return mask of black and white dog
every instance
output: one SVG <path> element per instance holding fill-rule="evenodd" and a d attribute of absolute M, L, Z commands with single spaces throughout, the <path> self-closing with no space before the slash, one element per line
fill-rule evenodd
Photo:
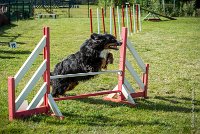
<path fill-rule="evenodd" d="M 102 57 L 102 52 L 107 49 L 111 49 L 118 50 L 117 46 L 121 46 L 122 43 L 116 39 L 113 35 L 109 34 L 99 34 L 93 33 L 90 38 L 85 41 L 80 48 L 80 50 L 74 54 L 69 55 L 67 58 L 56 64 L 53 72 L 51 72 L 51 75 L 59 75 L 72 74 L 81 73 L 94 72 L 98 72 L 102 70 L 100 69 L 106 69 L 108 64 L 112 64 L 113 60 L 113 56 L 112 53 L 106 53 L 106 56 Z M 90 75 L 89 76 L 85 76 L 75 77 L 65 78 L 55 79 L 51 80 L 52 90 L 52 95 L 53 97 L 57 97 L 65 95 L 65 92 L 74 89 L 76 85 L 78 85 L 79 81 L 83 81 L 88 80 L 94 77 L 95 76 Z"/>

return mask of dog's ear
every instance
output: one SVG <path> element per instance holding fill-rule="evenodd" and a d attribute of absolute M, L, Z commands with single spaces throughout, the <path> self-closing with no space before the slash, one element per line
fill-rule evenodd
<path fill-rule="evenodd" d="M 91 35 L 91 39 L 96 40 L 100 40 L 102 37 L 100 34 L 94 33 L 92 34 Z"/>

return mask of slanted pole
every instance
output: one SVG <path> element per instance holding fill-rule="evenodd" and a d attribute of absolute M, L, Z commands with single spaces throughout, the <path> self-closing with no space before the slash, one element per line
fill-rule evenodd
<path fill-rule="evenodd" d="M 120 57 L 119 66 L 119 70 L 123 71 L 122 72 L 118 77 L 118 89 L 121 93 L 120 98 L 119 98 L 121 101 L 125 99 L 124 95 L 122 93 L 122 87 L 124 83 L 125 73 L 125 65 L 126 55 L 126 51 L 127 35 L 127 29 L 128 28 L 124 27 L 122 29 L 122 46 L 120 48 Z"/>

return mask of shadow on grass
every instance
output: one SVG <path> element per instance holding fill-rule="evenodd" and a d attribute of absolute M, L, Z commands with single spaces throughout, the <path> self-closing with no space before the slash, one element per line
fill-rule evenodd
<path fill-rule="evenodd" d="M 21 34 L 13 35 L 6 35 L 7 33 L 6 32 L 7 30 L 17 26 L 18 25 L 12 24 L 8 25 L 6 25 L 2 27 L 1 28 L 0 32 L 0 36 L 5 38 L 9 38 L 11 39 L 7 42 L 3 41 L 0 41 L 0 45 L 8 45 L 9 42 L 15 42 L 16 39 L 22 36 Z M 17 42 L 17 44 L 25 44 L 27 43 L 21 42 Z"/>
<path fill-rule="evenodd" d="M 17 58 L 19 57 L 7 56 L 0 56 L 0 59 L 10 59 Z"/>
<path fill-rule="evenodd" d="M 137 121 L 132 119 L 116 118 L 109 117 L 101 114 L 99 115 L 83 115 L 72 113 L 63 113 L 64 116 L 66 121 L 57 121 L 53 120 L 45 121 L 49 124 L 59 125 L 63 125 L 67 123 L 68 122 L 70 122 L 70 124 L 84 125 L 95 126 L 102 126 L 100 127 L 109 126 L 123 127 L 126 126 L 141 126 L 139 125 L 146 126 L 153 126 L 157 125 L 162 126 L 170 126 L 166 123 L 163 123 L 158 120 L 150 121 Z"/>
<path fill-rule="evenodd" d="M 167 97 L 156 96 L 155 99 L 164 100 L 170 101 L 166 103 L 164 103 L 159 101 L 157 102 L 150 101 L 150 99 L 146 99 L 136 100 L 138 103 L 135 108 L 145 110 L 159 111 L 172 112 L 190 113 L 191 113 L 191 109 L 192 105 L 188 107 L 188 103 L 187 106 L 181 106 L 180 104 L 168 103 L 172 100 L 168 100 Z M 94 104 L 98 104 L 107 105 L 113 107 L 130 107 L 129 105 L 118 103 L 107 101 L 106 101 L 99 99 L 90 98 L 87 98 L 83 99 L 77 99 L 77 101 L 80 101 L 86 103 Z M 195 109 L 196 112 L 200 112 L 200 109 L 198 108 Z M 184 100 L 190 98 L 183 98 Z"/>
<path fill-rule="evenodd" d="M 30 51 L 20 51 L 15 49 L 13 50 L 0 50 L 0 53 L 11 54 L 30 54 L 32 52 Z"/>
<path fill-rule="evenodd" d="M 189 113 L 191 113 L 192 109 L 192 105 L 191 100 L 190 98 L 179 98 L 175 96 L 165 97 L 159 96 L 157 96 L 153 99 L 158 101 L 155 102 L 147 99 L 148 100 L 143 100 L 139 101 L 139 104 L 137 108 L 139 109 L 143 109 L 155 111 L 159 111 L 172 112 Z M 195 112 L 200 112 L 200 109 L 196 107 L 195 110 Z M 193 102 L 197 104 L 198 103 L 200 102 L 198 102 Z M 186 104 L 185 101 L 188 101 Z"/>
<path fill-rule="evenodd" d="M 14 49 L 16 50 L 0 50 L 0 55 L 1 53 L 0 58 L 1 59 L 8 59 L 19 58 L 14 55 L 18 54 L 29 54 L 32 52 L 30 51 L 21 51 Z"/>

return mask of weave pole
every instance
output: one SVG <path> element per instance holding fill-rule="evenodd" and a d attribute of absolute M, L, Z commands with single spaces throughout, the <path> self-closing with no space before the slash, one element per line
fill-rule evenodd
<path fill-rule="evenodd" d="M 125 27 L 124 16 L 124 5 L 122 5 L 122 27 Z"/>
<path fill-rule="evenodd" d="M 132 20 L 132 16 L 131 7 L 129 3 L 129 7 L 128 5 L 129 9 L 129 13 L 130 21 L 130 29 L 131 33 L 133 33 Z"/>
<path fill-rule="evenodd" d="M 101 7 L 102 11 L 102 21 L 103 31 L 105 34 L 105 27 L 104 14 L 104 9 L 102 8 Z"/>
<path fill-rule="evenodd" d="M 130 34 L 129 26 L 129 22 L 128 9 L 128 5 L 126 5 L 126 21 L 127 25 L 126 23 L 127 26 L 126 26 L 128 29 L 128 37 Z"/>
<path fill-rule="evenodd" d="M 114 34 L 117 39 L 117 34 L 116 25 L 115 12 L 115 10 L 113 6 L 112 10 L 114 22 L 113 21 L 114 25 Z"/>
<path fill-rule="evenodd" d="M 97 24 L 98 34 L 100 34 L 100 24 L 99 13 L 99 9 L 97 7 Z"/>
<path fill-rule="evenodd" d="M 93 28 L 92 15 L 92 9 L 90 7 L 90 30 L 92 34 L 93 32 Z"/>
<path fill-rule="evenodd" d="M 112 7 L 110 7 L 110 34 L 112 34 Z"/>
<path fill-rule="evenodd" d="M 121 39 L 121 32 L 120 19 L 119 7 L 117 5 L 117 10 L 118 22 L 118 31 L 120 39 Z"/>
<path fill-rule="evenodd" d="M 138 4 L 136 4 L 136 31 L 139 32 L 139 15 L 138 8 Z"/>

